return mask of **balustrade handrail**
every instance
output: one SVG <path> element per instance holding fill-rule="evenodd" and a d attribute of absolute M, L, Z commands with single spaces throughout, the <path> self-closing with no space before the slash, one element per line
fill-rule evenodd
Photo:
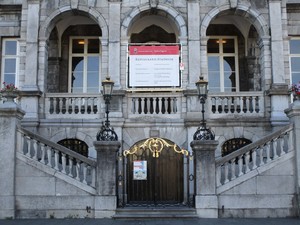
<path fill-rule="evenodd" d="M 242 91 L 238 92 L 210 92 L 208 93 L 208 97 L 220 97 L 233 96 L 237 97 L 258 96 L 263 96 L 264 94 L 264 92 L 262 91 Z"/>
<path fill-rule="evenodd" d="M 276 138 L 281 136 L 281 135 L 286 133 L 292 130 L 293 128 L 293 124 L 290 124 L 276 131 L 271 134 L 267 135 L 261 139 L 255 142 L 243 147 L 242 148 L 227 155 L 221 158 L 216 160 L 216 165 L 217 167 L 220 166 L 225 163 L 236 158 L 237 157 L 246 153 L 252 150 L 258 148 L 256 147 L 262 146 L 275 139 Z"/>
<path fill-rule="evenodd" d="M 26 129 L 21 127 L 17 130 L 21 133 L 28 136 L 33 139 L 50 147 L 55 149 L 72 157 L 78 159 L 83 162 L 95 168 L 97 163 L 93 160 L 89 159 L 84 156 L 69 149 L 63 146 L 50 141 L 37 134 Z"/>
<path fill-rule="evenodd" d="M 83 97 L 101 97 L 103 96 L 102 93 L 95 93 L 97 94 L 93 93 L 94 94 L 90 93 L 45 93 L 45 97 L 47 98 L 54 97 L 72 97 L 76 98 Z"/>

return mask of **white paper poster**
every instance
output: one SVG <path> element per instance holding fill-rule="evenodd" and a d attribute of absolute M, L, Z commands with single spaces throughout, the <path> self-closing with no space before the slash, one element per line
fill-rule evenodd
<path fill-rule="evenodd" d="M 133 179 L 136 180 L 147 180 L 147 161 L 134 161 L 133 164 Z"/>

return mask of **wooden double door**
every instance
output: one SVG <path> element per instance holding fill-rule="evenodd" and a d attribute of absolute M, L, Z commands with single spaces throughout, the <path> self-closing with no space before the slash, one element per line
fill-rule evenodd
<path fill-rule="evenodd" d="M 155 205 L 153 206 L 162 205 L 175 205 L 180 204 L 184 201 L 183 174 L 183 160 L 184 156 L 180 151 L 176 151 L 176 149 L 167 145 L 163 145 L 159 142 L 155 142 L 153 147 L 137 147 L 133 153 L 127 155 L 127 165 L 126 171 L 127 183 L 126 187 L 127 193 L 127 205 Z M 178 146 L 176 146 L 177 150 Z"/>

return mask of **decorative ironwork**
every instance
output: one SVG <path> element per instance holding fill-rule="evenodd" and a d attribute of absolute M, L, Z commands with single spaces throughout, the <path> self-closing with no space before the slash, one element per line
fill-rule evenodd
<path fill-rule="evenodd" d="M 210 129 L 206 127 L 206 123 L 204 118 L 204 114 L 205 112 L 204 107 L 205 101 L 207 97 L 207 86 L 208 82 L 203 80 L 203 77 L 200 77 L 199 81 L 196 82 L 197 89 L 198 91 L 198 95 L 200 99 L 200 102 L 202 106 L 202 111 L 201 109 L 202 115 L 202 120 L 201 125 L 197 130 L 193 136 L 193 139 L 196 140 L 214 140 L 215 138 L 215 134 Z"/>
<path fill-rule="evenodd" d="M 102 80 L 103 92 L 103 96 L 105 101 L 106 109 L 106 119 L 103 125 L 103 123 L 102 122 L 102 126 L 96 137 L 98 141 L 117 141 L 118 139 L 118 137 L 116 133 L 112 127 L 110 127 L 109 114 L 109 108 L 110 100 L 112 95 L 112 91 L 114 83 L 108 76 L 103 82 Z"/>
<path fill-rule="evenodd" d="M 116 133 L 113 128 L 110 127 L 105 125 L 102 125 L 102 126 L 99 132 L 98 132 L 96 137 L 98 141 L 117 141 L 118 139 L 118 137 Z"/>
<path fill-rule="evenodd" d="M 139 149 L 145 150 L 148 149 L 152 152 L 152 156 L 156 158 L 158 158 L 160 154 L 165 147 L 169 148 L 173 150 L 177 153 L 179 153 L 188 156 L 189 154 L 189 152 L 188 151 L 184 149 L 180 149 L 176 144 L 171 144 L 169 143 L 165 140 L 161 138 L 156 138 L 150 138 L 143 142 L 142 144 L 133 146 L 132 151 L 130 150 L 125 150 L 123 153 L 124 156 L 135 154 Z"/>
<path fill-rule="evenodd" d="M 88 157 L 88 145 L 84 142 L 78 139 L 64 139 L 58 142 L 57 143 L 82 155 L 86 157 Z"/>
<path fill-rule="evenodd" d="M 235 138 L 233 139 L 227 140 L 222 146 L 222 157 L 227 155 L 247 145 L 252 143 L 251 140 L 244 138 Z"/>

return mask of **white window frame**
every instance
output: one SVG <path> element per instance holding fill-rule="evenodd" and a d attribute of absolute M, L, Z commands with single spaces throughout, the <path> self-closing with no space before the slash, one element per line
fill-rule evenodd
<path fill-rule="evenodd" d="M 220 75 L 220 92 L 225 92 L 224 81 L 224 67 L 223 60 L 220 59 L 223 59 L 225 57 L 234 57 L 235 61 L 235 83 L 236 87 L 235 88 L 235 92 L 239 92 L 240 89 L 239 84 L 239 73 L 238 54 L 238 40 L 237 36 L 210 36 L 207 38 L 212 39 L 219 39 L 219 53 L 208 53 L 207 51 L 207 58 L 210 56 L 218 56 L 220 60 L 219 59 Z M 233 39 L 234 41 L 234 53 L 224 53 L 223 50 L 223 44 L 222 39 Z M 208 88 L 209 86 L 209 75 L 208 77 Z M 207 47 L 208 49 L 208 45 L 207 43 Z"/>
<path fill-rule="evenodd" d="M 20 62 L 19 55 L 19 39 L 15 38 L 3 38 L 2 41 L 2 52 L 1 57 L 2 55 L 1 66 L 1 82 L 0 86 L 3 87 L 4 78 L 5 64 L 5 60 L 8 59 L 16 59 L 16 65 L 15 72 L 16 70 L 15 77 L 14 85 L 19 88 L 19 60 Z M 9 41 L 15 41 L 16 43 L 16 55 L 5 55 L 6 49 L 6 42 Z"/>
<path fill-rule="evenodd" d="M 292 58 L 300 58 L 300 53 L 294 54 L 291 53 L 291 47 L 290 48 L 289 53 L 289 59 L 290 75 L 290 82 L 291 86 L 293 84 L 292 77 L 292 72 L 293 74 L 292 67 Z M 292 41 L 292 40 L 296 41 L 295 40 L 300 42 L 300 37 L 293 37 L 289 40 Z M 300 81 L 300 76 L 299 79 L 297 82 Z M 290 45 L 291 46 L 290 43 L 289 41 L 289 47 Z M 300 71 L 296 71 L 299 72 L 300 74 Z"/>
<path fill-rule="evenodd" d="M 72 94 L 72 58 L 75 57 L 83 57 L 84 59 L 83 72 L 83 92 L 81 93 L 87 93 L 87 57 L 90 56 L 99 56 L 99 76 L 98 93 L 100 92 L 101 74 L 101 41 L 99 36 L 72 36 L 70 37 L 69 48 L 69 73 L 68 92 Z M 72 49 L 73 39 L 84 39 L 85 44 L 84 45 L 84 53 L 72 53 Z M 86 44 L 88 39 L 99 39 L 99 53 L 88 53 L 88 45 Z"/>

